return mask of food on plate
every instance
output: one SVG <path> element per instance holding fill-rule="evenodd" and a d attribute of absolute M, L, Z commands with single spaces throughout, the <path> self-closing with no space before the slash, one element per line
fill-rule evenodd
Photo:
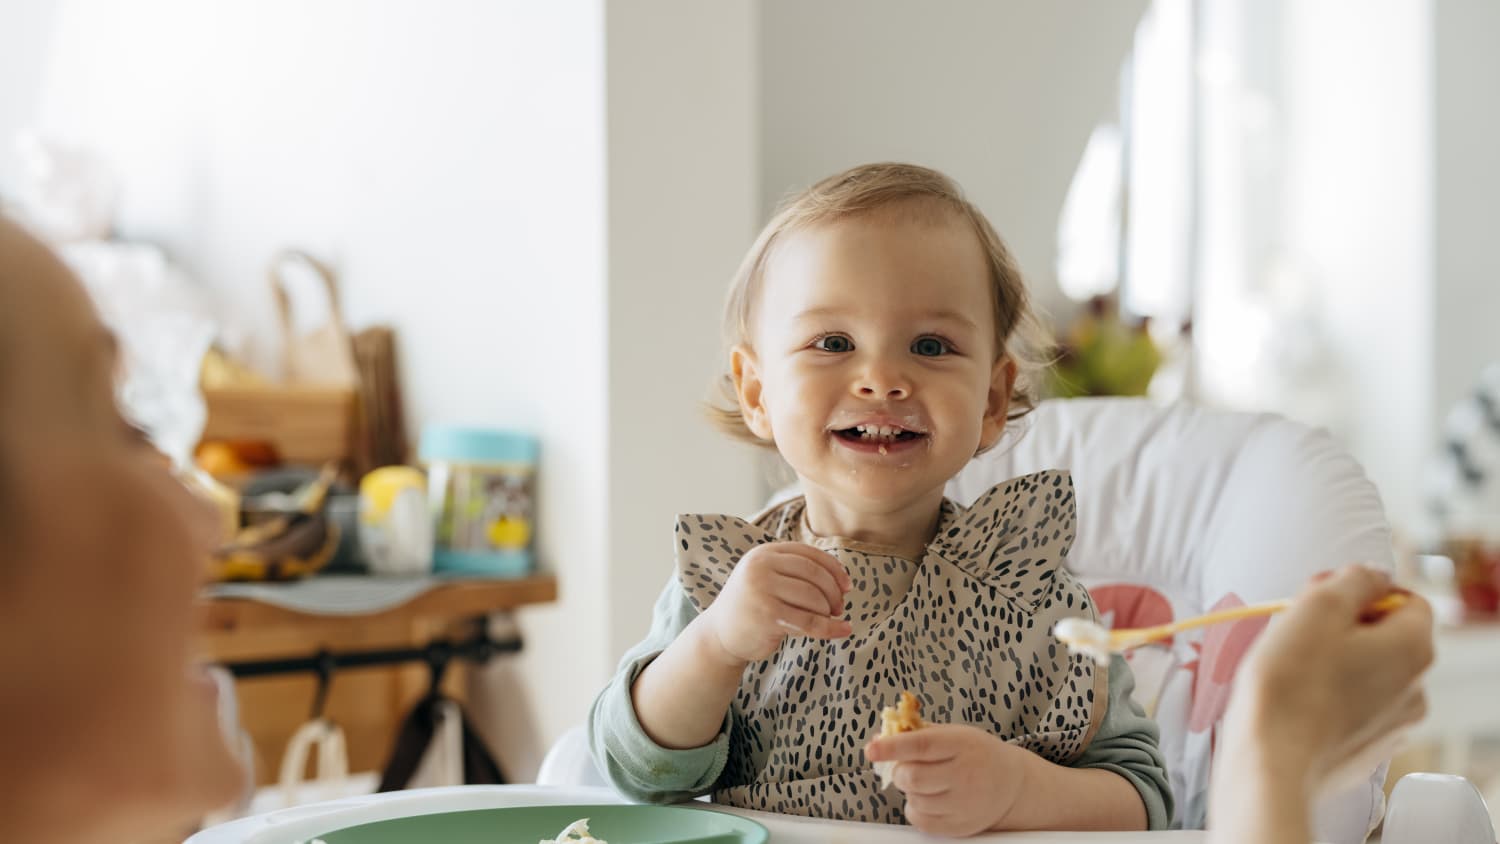
<path fill-rule="evenodd" d="M 574 822 L 561 831 L 555 838 L 542 840 L 538 844 L 608 844 L 604 840 L 595 838 L 590 834 L 588 826 L 588 819 L 584 818 Z"/>

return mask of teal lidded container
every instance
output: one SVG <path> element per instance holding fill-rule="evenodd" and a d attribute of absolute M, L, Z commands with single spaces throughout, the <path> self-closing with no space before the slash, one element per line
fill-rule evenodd
<path fill-rule="evenodd" d="M 434 571 L 441 574 L 459 574 L 517 578 L 529 574 L 533 568 L 534 494 L 539 445 L 536 437 L 507 431 L 435 425 L 425 427 L 418 452 L 428 471 L 428 493 L 435 528 Z"/>

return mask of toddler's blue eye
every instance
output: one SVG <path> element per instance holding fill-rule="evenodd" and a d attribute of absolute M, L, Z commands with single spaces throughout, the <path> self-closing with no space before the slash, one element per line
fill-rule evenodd
<path fill-rule="evenodd" d="M 919 337 L 912 345 L 911 349 L 914 354 L 921 356 L 941 356 L 951 351 L 946 342 L 937 337 Z"/>
<path fill-rule="evenodd" d="M 852 341 L 848 337 L 841 335 L 827 335 L 815 341 L 814 347 L 821 350 L 830 352 L 841 353 L 852 351 L 854 347 Z"/>

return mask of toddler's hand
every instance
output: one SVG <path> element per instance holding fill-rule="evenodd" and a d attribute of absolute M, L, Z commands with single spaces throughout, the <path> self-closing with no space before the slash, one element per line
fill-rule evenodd
<path fill-rule="evenodd" d="M 1000 828 L 1022 791 L 1028 758 L 1036 758 L 1029 751 L 1008 743 L 983 730 L 969 725 L 934 725 L 916 731 L 875 739 L 865 750 L 870 761 L 894 761 L 893 784 L 906 795 L 905 815 L 915 827 L 928 834 L 963 837 Z"/>
<path fill-rule="evenodd" d="M 788 633 L 832 640 L 849 636 L 852 628 L 844 616 L 844 597 L 852 585 L 848 573 L 835 557 L 805 544 L 784 542 L 756 546 L 742 557 L 716 600 L 701 617 L 708 625 L 725 658 L 746 663 L 762 659 L 774 652 Z"/>

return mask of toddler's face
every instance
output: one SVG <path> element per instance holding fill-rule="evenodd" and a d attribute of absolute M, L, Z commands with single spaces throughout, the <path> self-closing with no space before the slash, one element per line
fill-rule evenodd
<path fill-rule="evenodd" d="M 757 435 L 773 440 L 811 495 L 822 491 L 848 506 L 885 510 L 931 499 L 983 446 L 994 443 L 1003 427 L 1015 367 L 997 358 L 992 297 L 985 255 L 977 236 L 956 215 L 922 219 L 897 213 L 848 219 L 791 234 L 777 248 L 766 267 L 754 318 L 752 347 L 735 350 L 734 365 L 747 422 Z"/>

